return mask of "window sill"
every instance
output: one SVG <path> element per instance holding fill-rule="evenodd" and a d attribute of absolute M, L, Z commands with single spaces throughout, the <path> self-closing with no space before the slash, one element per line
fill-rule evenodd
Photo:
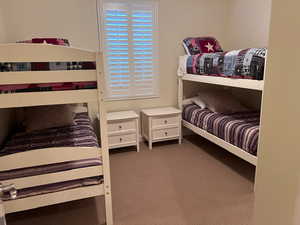
<path fill-rule="evenodd" d="M 151 99 L 159 98 L 161 96 L 157 95 L 152 95 L 154 96 L 150 96 L 136 97 L 120 98 L 107 98 L 103 99 L 107 102 L 120 101 L 140 100 Z"/>

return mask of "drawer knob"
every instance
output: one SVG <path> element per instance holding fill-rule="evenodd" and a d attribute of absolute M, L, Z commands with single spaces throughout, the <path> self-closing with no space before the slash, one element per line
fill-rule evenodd
<path fill-rule="evenodd" d="M 122 127 L 123 126 L 119 125 L 119 129 L 122 129 Z"/>
<path fill-rule="evenodd" d="M 163 122 L 166 124 L 169 122 L 166 120 Z"/>
<path fill-rule="evenodd" d="M 122 142 L 122 138 L 120 138 L 120 142 Z"/>
<path fill-rule="evenodd" d="M 165 136 L 168 136 L 168 132 L 165 132 Z"/>

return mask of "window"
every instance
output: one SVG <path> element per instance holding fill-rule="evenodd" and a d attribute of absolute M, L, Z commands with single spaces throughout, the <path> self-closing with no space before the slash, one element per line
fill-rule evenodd
<path fill-rule="evenodd" d="M 145 2 L 141 1 L 124 1 L 120 2 L 112 1 L 104 1 L 102 6 L 102 26 L 101 31 L 102 35 L 102 49 L 104 53 L 104 63 L 106 78 L 106 97 L 111 100 L 116 99 L 130 99 L 152 97 L 158 96 L 158 38 L 157 3 L 153 1 L 149 1 Z"/>

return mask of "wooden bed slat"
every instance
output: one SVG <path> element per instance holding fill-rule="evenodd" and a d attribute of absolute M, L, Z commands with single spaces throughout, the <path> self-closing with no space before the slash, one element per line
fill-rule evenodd
<path fill-rule="evenodd" d="M 0 62 L 61 62 L 84 61 L 96 61 L 96 53 L 92 51 L 84 50 L 71 47 L 62 46 L 47 44 L 39 44 L 13 43 L 11 44 L 0 44 Z"/>
<path fill-rule="evenodd" d="M 93 167 L 88 167 L 75 169 L 64 171 L 54 173 L 50 173 L 41 175 L 26 177 L 14 179 L 9 180 L 1 181 L 2 184 L 14 184 L 17 189 L 22 189 L 37 186 L 68 181 L 84 178 L 100 176 L 103 175 L 102 166 L 91 166 Z"/>
<path fill-rule="evenodd" d="M 1 74 L 0 85 L 15 84 L 30 84 L 49 83 L 72 82 L 97 81 L 97 77 L 96 70 L 63 70 L 61 71 L 30 71 L 8 72 L 1 72 Z"/>
<path fill-rule="evenodd" d="M 201 136 L 216 144 L 221 147 L 235 155 L 244 160 L 256 166 L 257 164 L 257 157 L 227 142 L 216 136 L 211 134 L 204 130 L 198 127 L 197 127 L 190 123 L 184 120 L 182 122 L 184 127 L 185 127 L 191 130 Z"/>
<path fill-rule="evenodd" d="M 27 210 L 50 205 L 76 200 L 92 197 L 104 195 L 104 191 L 103 184 L 95 185 L 67 190 L 43 195 L 39 195 L 31 197 L 3 202 L 4 207 L 6 213 L 10 213 Z"/>
<path fill-rule="evenodd" d="M 3 171 L 23 168 L 30 167 L 45 165 L 70 161 L 73 161 L 94 158 L 99 158 L 101 155 L 101 148 L 91 147 L 60 147 L 56 148 L 52 148 L 33 150 L 25 152 L 22 152 L 0 157 L 0 171 Z"/>
<path fill-rule="evenodd" d="M 236 79 L 220 77 L 211 76 L 199 75 L 187 74 L 182 75 L 182 80 L 196 82 L 211 84 L 225 86 L 240 88 L 247 89 L 257 90 L 262 91 L 264 86 L 264 81 L 260 80 L 240 79 Z"/>
<path fill-rule="evenodd" d="M 39 106 L 45 105 L 68 104 L 81 103 L 92 102 L 97 101 L 98 93 L 97 89 L 93 89 L 89 90 L 78 90 L 60 91 L 38 92 L 23 93 L 5 94 L 0 94 L 0 108 L 12 108 L 16 107 Z"/>

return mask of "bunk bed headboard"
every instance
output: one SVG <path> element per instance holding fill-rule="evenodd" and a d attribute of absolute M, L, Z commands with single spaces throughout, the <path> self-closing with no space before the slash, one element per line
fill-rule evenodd
<path fill-rule="evenodd" d="M 99 53 L 92 51 L 70 47 L 46 44 L 14 43 L 16 44 L 0 44 L 0 63 L 33 63 L 56 62 L 97 62 Z M 80 82 L 95 82 L 98 80 L 97 69 L 86 69 L 78 70 L 76 68 L 68 70 L 56 70 L 22 71 L 17 71 L 1 72 L 1 76 L 0 85 L 13 85 L 32 84 L 55 83 Z M 26 96 L 21 94 L 17 96 L 13 95 L 5 96 L 0 95 L 0 108 L 12 108 L 14 107 L 42 105 L 59 104 L 86 103 L 86 99 L 93 99 L 97 102 L 97 91 L 90 91 L 86 90 L 81 92 L 71 91 L 66 92 L 63 94 L 58 91 L 50 95 L 46 92 L 34 93 L 26 93 Z M 42 96 L 46 101 L 40 101 Z M 84 96 L 80 94 L 84 92 Z"/>
<path fill-rule="evenodd" d="M 69 61 L 96 61 L 96 52 L 71 47 L 55 45 L 47 44 L 37 44 L 15 43 L 12 44 L 0 44 L 0 62 L 55 62 L 62 61 L 60 62 Z"/>

